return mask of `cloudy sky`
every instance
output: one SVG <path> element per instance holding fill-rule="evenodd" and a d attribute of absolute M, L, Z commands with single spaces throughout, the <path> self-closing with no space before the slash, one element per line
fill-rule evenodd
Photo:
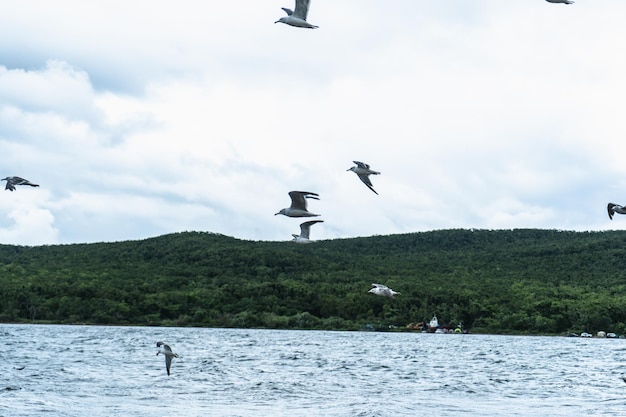
<path fill-rule="evenodd" d="M 457 228 L 507 229 L 534 228 L 577 230 L 626 229 L 626 216 L 608 220 L 606 203 L 626 203 L 626 2 L 614 0 L 578 0 L 572 5 L 552 4 L 542 0 L 393 0 L 312 0 L 308 20 L 321 28 L 308 31 L 273 22 L 284 15 L 280 7 L 294 7 L 290 0 L 191 1 L 117 0 L 96 3 L 79 0 L 21 0 L 0 12 L 0 177 L 17 175 L 42 185 L 0 192 L 0 243 L 30 245 L 142 239 L 173 232 L 208 231 L 249 240 L 289 240 L 303 219 L 273 215 L 289 203 L 289 190 L 313 191 L 321 195 L 308 206 L 325 221 L 312 229 L 312 239 L 329 239 Z M 365 161 L 383 174 L 371 178 L 379 196 L 367 189 L 349 169 L 353 160 Z"/>

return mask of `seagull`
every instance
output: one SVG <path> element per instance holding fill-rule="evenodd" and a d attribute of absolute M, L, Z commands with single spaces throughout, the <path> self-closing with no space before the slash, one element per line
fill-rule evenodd
<path fill-rule="evenodd" d="M 319 214 L 310 213 L 307 209 L 307 198 L 311 198 L 319 200 L 318 194 L 310 192 L 300 191 L 292 191 L 288 193 L 291 198 L 292 202 L 290 207 L 281 209 L 278 213 L 275 213 L 275 215 L 282 214 L 289 217 L 308 217 L 319 216 Z"/>
<path fill-rule="evenodd" d="M 397 295 L 400 295 L 400 293 L 395 291 L 384 285 L 380 284 L 373 283 L 371 289 L 367 292 L 375 295 L 388 297 L 393 298 Z"/>
<path fill-rule="evenodd" d="M 297 243 L 312 243 L 313 241 L 309 239 L 310 233 L 310 227 L 316 223 L 323 222 L 323 220 L 314 220 L 301 223 L 300 226 L 301 231 L 300 235 L 292 234 L 294 238 L 293 241 Z"/>
<path fill-rule="evenodd" d="M 545 0 L 551 3 L 559 3 L 568 4 L 572 4 L 575 2 L 571 0 Z"/>
<path fill-rule="evenodd" d="M 296 0 L 295 11 L 287 8 L 280 8 L 288 15 L 285 17 L 283 17 L 274 23 L 284 23 L 296 27 L 315 29 L 319 27 L 311 24 L 306 21 L 310 0 Z"/>
<path fill-rule="evenodd" d="M 624 214 L 626 214 L 626 206 L 619 205 L 612 203 L 608 203 L 607 209 L 609 218 L 612 220 L 615 213 Z"/>
<path fill-rule="evenodd" d="M 369 165 L 365 163 L 357 161 L 352 161 L 357 165 L 350 168 L 346 171 L 352 171 L 356 173 L 361 181 L 371 190 L 378 195 L 378 193 L 374 189 L 372 184 L 369 178 L 369 175 L 380 175 L 380 172 L 371 170 Z"/>
<path fill-rule="evenodd" d="M 165 356 L 165 360 L 166 368 L 168 376 L 170 375 L 170 369 L 173 356 L 174 357 L 178 358 L 180 356 L 179 355 L 173 352 L 169 345 L 168 345 L 163 342 L 160 341 L 156 343 L 157 347 L 161 348 L 157 353 L 156 355 L 162 354 Z"/>
<path fill-rule="evenodd" d="M 10 176 L 12 177 L 7 177 L 0 180 L 1 181 L 7 181 L 5 189 L 6 190 L 14 191 L 16 185 L 28 185 L 34 187 L 39 187 L 39 185 L 37 184 L 32 183 L 29 181 L 20 177 L 14 176 Z"/>

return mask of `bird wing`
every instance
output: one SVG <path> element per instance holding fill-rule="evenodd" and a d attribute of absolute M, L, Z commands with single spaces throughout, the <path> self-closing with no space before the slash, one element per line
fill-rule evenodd
<path fill-rule="evenodd" d="M 352 161 L 360 168 L 364 169 L 368 169 L 371 167 L 367 164 L 359 161 Z"/>
<path fill-rule="evenodd" d="M 291 191 L 289 194 L 292 200 L 291 207 L 293 209 L 307 210 L 307 203 L 306 198 L 311 198 L 318 199 L 318 194 L 309 192 L 297 191 Z"/>
<path fill-rule="evenodd" d="M 172 360 L 172 356 L 170 355 L 165 355 L 165 359 L 166 369 L 168 376 L 170 375 L 170 369 Z"/>
<path fill-rule="evenodd" d="M 614 212 L 613 207 L 616 205 L 612 203 L 608 203 L 607 209 L 609 218 L 612 220 Z M 7 182 L 7 187 L 9 186 L 9 182 Z"/>
<path fill-rule="evenodd" d="M 20 177 L 14 176 L 15 177 L 11 177 L 11 182 L 12 182 L 16 185 L 25 185 L 29 181 Z"/>
<path fill-rule="evenodd" d="M 368 176 L 368 175 L 361 174 L 357 174 L 360 180 L 372 191 L 376 194 L 378 195 L 378 194 L 374 189 L 372 184 Z"/>
<path fill-rule="evenodd" d="M 15 191 L 15 187 L 11 181 L 7 180 L 6 187 L 5 185 L 5 190 Z"/>
<path fill-rule="evenodd" d="M 384 285 L 375 283 L 372 283 L 372 287 L 375 287 L 381 289 L 388 289 L 388 287 Z"/>
<path fill-rule="evenodd" d="M 309 5 L 310 1 L 308 0 L 296 0 L 295 11 L 293 12 L 293 16 L 301 19 L 306 21 L 309 8 Z"/>
<path fill-rule="evenodd" d="M 280 8 L 289 16 L 290 16 L 294 13 L 293 12 L 291 9 L 282 7 Z"/>
<path fill-rule="evenodd" d="M 309 221 L 301 223 L 300 227 L 301 231 L 300 237 L 304 238 L 309 239 L 310 235 L 310 226 L 316 223 L 323 222 L 323 220 L 311 220 L 313 221 Z"/>
<path fill-rule="evenodd" d="M 7 183 L 11 183 L 14 185 L 27 185 L 35 187 L 36 187 L 40 186 L 31 182 L 23 178 L 15 176 L 7 178 Z"/>

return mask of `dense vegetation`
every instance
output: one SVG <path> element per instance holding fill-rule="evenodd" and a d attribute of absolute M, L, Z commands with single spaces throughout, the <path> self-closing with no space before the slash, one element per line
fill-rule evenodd
<path fill-rule="evenodd" d="M 322 241 L 303 246 L 288 242 L 252 242 L 210 233 L 184 232 L 138 241 L 29 247 L 0 244 L 0 322 L 33 322 L 295 328 L 357 329 L 369 323 L 380 328 L 428 320 L 435 313 L 441 322 L 461 322 L 475 332 L 552 333 L 606 330 L 618 333 L 626 333 L 626 232 L 578 232 L 543 230 L 446 230 L 420 233 Z M 402 294 L 394 299 L 377 297 L 367 293 L 372 282 L 385 283 Z"/>

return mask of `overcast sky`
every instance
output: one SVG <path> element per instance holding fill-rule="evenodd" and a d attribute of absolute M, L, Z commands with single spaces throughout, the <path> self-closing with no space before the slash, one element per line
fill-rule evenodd
<path fill-rule="evenodd" d="M 552 4 L 542 0 L 312 0 L 308 20 L 320 28 L 312 31 L 275 23 L 293 3 L 288 0 L 191 1 L 147 1 L 21 0 L 0 13 L 0 177 L 17 175 L 39 184 L 40 188 L 20 187 L 14 192 L 0 190 L 0 243 L 30 245 L 142 239 L 173 232 L 207 231 L 250 240 L 289 240 L 304 219 L 273 215 L 289 204 L 289 190 L 319 192 L 320 201 L 310 201 L 308 209 L 325 221 L 312 227 L 311 239 L 332 239 L 456 228 L 504 229 L 533 228 L 576 230 L 626 229 L 626 216 L 607 217 L 607 202 L 626 203 L 626 0 L 577 0 L 574 5 Z M 353 160 L 364 161 L 383 174 L 372 177 L 376 196 L 349 169 Z"/>

